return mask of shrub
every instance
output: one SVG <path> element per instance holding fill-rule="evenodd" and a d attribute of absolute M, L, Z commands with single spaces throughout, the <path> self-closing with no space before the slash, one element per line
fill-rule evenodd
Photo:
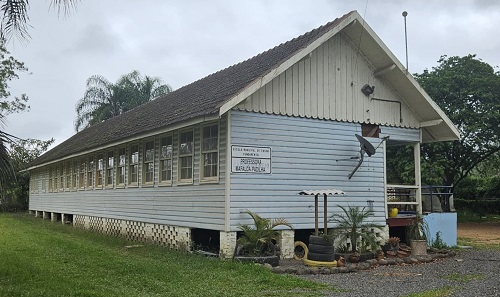
<path fill-rule="evenodd" d="M 454 187 L 454 197 L 461 199 L 466 199 L 470 200 L 482 198 L 491 198 L 495 197 L 500 198 L 500 176 L 495 176 L 482 178 L 480 177 L 472 176 L 464 179 L 458 184 Z"/>
<path fill-rule="evenodd" d="M 459 211 L 464 211 L 468 210 L 480 215 L 484 215 L 490 213 L 500 214 L 500 199 L 484 199 L 474 200 L 458 199 L 454 199 L 454 204 L 455 208 Z"/>

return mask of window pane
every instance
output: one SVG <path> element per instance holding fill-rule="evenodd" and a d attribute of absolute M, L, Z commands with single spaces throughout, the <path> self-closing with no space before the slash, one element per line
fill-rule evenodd
<path fill-rule="evenodd" d="M 107 167 L 110 168 L 114 167 L 114 155 L 111 151 L 109 154 L 108 152 L 108 160 Z"/>
<path fill-rule="evenodd" d="M 119 152 L 119 166 L 125 166 L 126 159 L 125 150 L 126 149 L 120 149 Z"/>
<path fill-rule="evenodd" d="M 183 157 L 179 160 L 181 160 L 181 179 L 191 179 L 192 177 L 192 157 Z"/>
<path fill-rule="evenodd" d="M 212 150 L 217 150 L 218 148 L 218 127 L 219 126 L 216 125 L 212 126 L 204 127 L 203 132 L 203 140 L 202 149 L 203 151 Z"/>
<path fill-rule="evenodd" d="M 152 141 L 147 143 L 146 142 L 144 156 L 145 157 L 144 162 L 150 162 L 154 160 L 154 142 Z"/>
<path fill-rule="evenodd" d="M 124 184 L 125 182 L 125 167 L 119 167 L 118 170 L 118 179 L 119 177 L 118 182 L 120 184 Z"/>
<path fill-rule="evenodd" d="M 131 178 L 130 182 L 133 183 L 137 183 L 138 181 L 138 165 L 132 165 L 130 168 L 130 172 Z"/>
<path fill-rule="evenodd" d="M 193 152 L 193 133 L 194 132 L 191 131 L 187 132 L 181 133 L 180 138 L 180 153 L 181 155 L 192 154 Z"/>
<path fill-rule="evenodd" d="M 173 178 L 171 177 L 172 161 L 170 160 L 162 160 L 161 163 L 161 181 L 169 181 Z"/>
<path fill-rule="evenodd" d="M 133 145 L 135 146 L 131 146 L 130 159 L 131 164 L 135 164 L 138 163 L 139 159 L 138 145 Z"/>
<path fill-rule="evenodd" d="M 172 157 L 173 149 L 172 137 L 170 136 L 168 137 L 162 138 L 161 143 L 161 147 L 160 158 L 170 158 Z"/>

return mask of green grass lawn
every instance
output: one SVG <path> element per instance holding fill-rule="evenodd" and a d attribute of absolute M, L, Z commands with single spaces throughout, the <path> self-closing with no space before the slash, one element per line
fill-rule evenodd
<path fill-rule="evenodd" d="M 60 224 L 56 224 L 26 215 L 0 214 L 0 296 L 298 296 L 320 296 L 334 288 L 286 275 L 275 275 L 266 268 L 251 264 L 244 264 L 208 258 L 149 245 L 130 249 L 124 247 L 133 243 L 117 238 L 113 238 Z"/>

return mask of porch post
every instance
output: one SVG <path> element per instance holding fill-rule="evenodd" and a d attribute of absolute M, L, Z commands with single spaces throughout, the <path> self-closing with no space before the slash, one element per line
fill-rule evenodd
<path fill-rule="evenodd" d="M 421 186 L 421 177 L 420 156 L 420 143 L 418 142 L 414 144 L 414 153 L 415 175 L 415 186 L 417 186 L 415 193 L 416 202 L 418 203 L 417 208 L 417 212 L 422 215 L 422 207 Z"/>

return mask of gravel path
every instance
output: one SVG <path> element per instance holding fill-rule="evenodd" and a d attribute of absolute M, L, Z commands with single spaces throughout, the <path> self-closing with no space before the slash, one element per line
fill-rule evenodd
<path fill-rule="evenodd" d="M 346 297 L 355 296 L 381 296 L 385 297 L 398 296 L 403 296 L 413 293 L 448 287 L 452 287 L 452 294 L 444 296 L 500 296 L 500 251 L 482 250 L 462 250 L 455 257 L 442 259 L 436 262 L 413 265 L 387 266 L 381 266 L 367 270 L 354 273 L 342 273 L 326 275 L 304 275 L 300 277 L 329 284 L 346 291 L 330 293 L 326 296 L 342 296 Z M 447 279 L 452 275 L 454 279 Z"/>

